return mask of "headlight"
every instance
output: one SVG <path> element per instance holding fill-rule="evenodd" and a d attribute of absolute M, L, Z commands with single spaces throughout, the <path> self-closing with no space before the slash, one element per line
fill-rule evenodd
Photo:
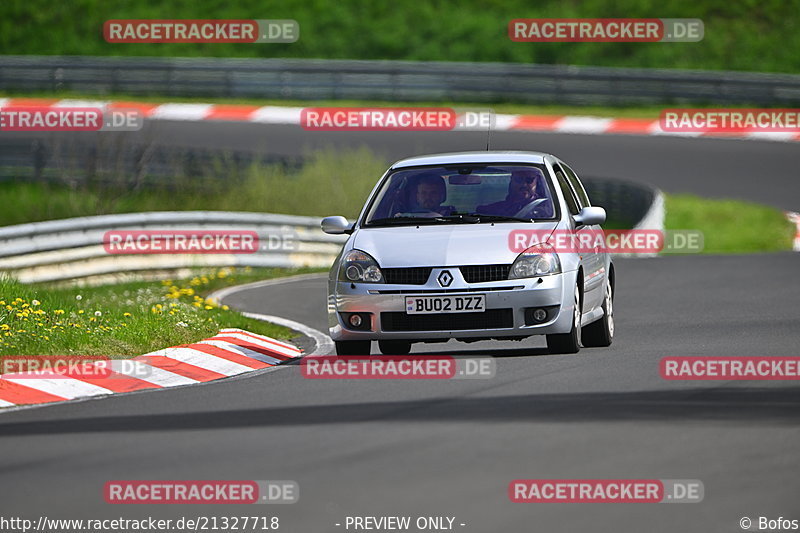
<path fill-rule="evenodd" d="M 339 272 L 339 280 L 349 282 L 383 283 L 384 281 L 381 271 L 376 261 L 368 254 L 360 250 L 354 249 L 345 254 L 342 260 Z"/>
<path fill-rule="evenodd" d="M 561 273 L 561 267 L 559 258 L 552 245 L 540 243 L 527 249 L 518 256 L 514 262 L 509 272 L 509 279 L 529 278 Z"/>

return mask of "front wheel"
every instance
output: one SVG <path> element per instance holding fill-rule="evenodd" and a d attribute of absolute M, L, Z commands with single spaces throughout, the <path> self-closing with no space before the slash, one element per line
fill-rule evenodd
<path fill-rule="evenodd" d="M 356 355 L 370 355 L 371 347 L 371 341 L 367 340 L 359 340 L 357 341 L 335 341 L 336 353 L 341 356 Z"/>
<path fill-rule="evenodd" d="M 556 334 L 546 335 L 547 346 L 550 353 L 555 354 L 571 354 L 579 352 L 581 344 L 581 309 L 579 288 L 576 285 L 574 293 L 574 303 L 572 327 L 569 333 L 563 334 Z"/>
<path fill-rule="evenodd" d="M 604 300 L 602 306 L 604 313 L 601 319 L 586 326 L 582 335 L 582 339 L 584 347 L 606 347 L 612 344 L 614 332 L 613 301 L 613 293 L 610 283 L 607 282 Z"/>

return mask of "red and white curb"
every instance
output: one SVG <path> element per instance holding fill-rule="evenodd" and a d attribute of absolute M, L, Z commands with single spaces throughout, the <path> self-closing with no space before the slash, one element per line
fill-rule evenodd
<path fill-rule="evenodd" d="M 240 329 L 223 329 L 215 336 L 195 343 L 163 349 L 136 357 L 123 365 L 120 360 L 102 361 L 95 364 L 104 366 L 105 372 L 97 372 L 103 377 L 82 379 L 53 374 L 51 378 L 42 373 L 20 373 L 0 375 L 0 407 L 12 407 L 21 405 L 42 404 L 151 389 L 160 389 L 183 385 L 203 383 L 275 366 L 300 357 L 302 353 L 300 349 L 290 344 Z"/>
<path fill-rule="evenodd" d="M 787 212 L 786 214 L 788 219 L 796 225 L 796 231 L 793 243 L 793 250 L 799 252 L 800 252 L 800 213 L 792 212 Z"/>
<path fill-rule="evenodd" d="M 23 98 L 0 98 L 0 108 L 9 108 L 29 106 L 70 107 L 89 107 L 105 109 L 138 109 L 147 119 L 158 120 L 214 121 L 232 121 L 256 123 L 300 125 L 302 107 L 260 106 L 193 103 L 169 103 L 161 104 L 123 101 Z M 495 114 L 495 131 L 528 131 L 582 134 L 616 134 L 691 137 L 728 138 L 781 141 L 800 141 L 800 132 L 752 132 L 730 133 L 668 132 L 662 130 L 658 119 L 622 118 L 608 118 L 588 116 Z"/>

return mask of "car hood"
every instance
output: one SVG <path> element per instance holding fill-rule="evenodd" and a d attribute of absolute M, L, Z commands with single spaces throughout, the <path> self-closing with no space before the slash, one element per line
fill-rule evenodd
<path fill-rule="evenodd" d="M 511 264 L 518 255 L 509 245 L 509 234 L 515 230 L 532 230 L 552 232 L 559 223 L 553 222 L 518 223 L 431 225 L 373 228 L 363 228 L 357 230 L 352 246 L 370 254 L 381 267 L 448 266 L 490 264 Z"/>

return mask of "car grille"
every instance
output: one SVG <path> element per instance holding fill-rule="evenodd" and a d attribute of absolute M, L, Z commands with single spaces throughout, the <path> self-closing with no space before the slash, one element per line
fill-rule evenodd
<path fill-rule="evenodd" d="M 383 331 L 448 331 L 461 330 L 513 328 L 513 314 L 512 309 L 505 309 L 492 309 L 477 313 L 451 313 L 410 315 L 403 312 L 384 312 L 380 313 L 381 321 L 381 327 Z"/>
<path fill-rule="evenodd" d="M 386 283 L 391 284 L 418 285 L 422 285 L 426 284 L 432 270 L 432 267 L 414 267 L 410 268 L 384 268 L 382 270 Z"/>
<path fill-rule="evenodd" d="M 497 265 L 477 265 L 463 266 L 459 267 L 463 277 L 467 283 L 478 283 L 505 280 L 507 280 L 511 265 L 505 264 L 499 264 Z"/>

